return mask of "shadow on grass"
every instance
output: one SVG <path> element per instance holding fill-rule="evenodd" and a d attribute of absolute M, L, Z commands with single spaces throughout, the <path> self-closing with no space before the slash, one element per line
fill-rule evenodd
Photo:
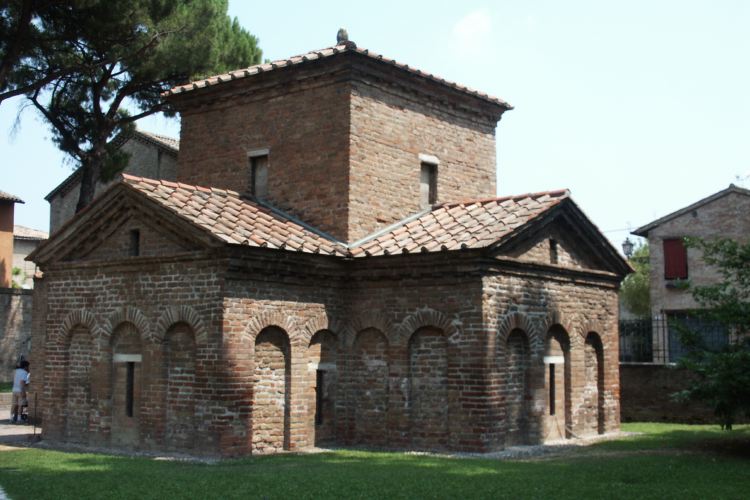
<path fill-rule="evenodd" d="M 691 451 L 746 458 L 750 457 L 750 425 L 739 426 L 732 431 L 723 431 L 717 426 L 692 426 L 673 424 L 646 423 L 623 425 L 625 430 L 641 433 L 638 435 L 611 441 L 605 441 L 588 446 L 589 450 L 640 451 L 658 450 Z"/>
<path fill-rule="evenodd" d="M 663 455 L 649 453 L 607 457 L 579 455 L 535 462 L 462 459 L 399 453 L 344 450 L 308 455 L 280 455 L 229 460 L 214 464 L 195 463 L 29 449 L 0 453 L 0 484 L 12 498 L 56 499 L 75 498 L 441 498 L 635 498 L 742 498 L 750 488 L 750 463 L 732 451 L 740 449 L 749 437 L 746 429 L 729 437 L 709 431 L 687 429 L 659 427 L 650 433 L 620 441 L 594 445 L 590 449 L 652 450 L 659 447 L 670 449 L 695 449 L 696 453 L 678 453 Z M 731 451 L 717 456 L 715 449 Z"/>

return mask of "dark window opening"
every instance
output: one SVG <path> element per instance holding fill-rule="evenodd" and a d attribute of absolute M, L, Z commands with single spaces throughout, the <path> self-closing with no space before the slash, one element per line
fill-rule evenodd
<path fill-rule="evenodd" d="M 552 239 L 549 240 L 550 263 L 555 264 L 559 263 L 558 262 L 558 244 L 556 240 Z"/>
<path fill-rule="evenodd" d="M 250 194 L 257 198 L 265 198 L 268 193 L 268 155 L 260 155 L 250 157 Z"/>
<path fill-rule="evenodd" d="M 423 162 L 421 165 L 420 178 L 420 208 L 424 209 L 433 206 L 437 201 L 437 165 Z"/>
<path fill-rule="evenodd" d="M 127 362 L 126 367 L 127 371 L 126 378 L 126 415 L 129 417 L 133 417 L 134 403 L 134 376 L 135 362 Z"/>
<path fill-rule="evenodd" d="M 130 231 L 130 239 L 129 252 L 130 256 L 140 256 L 140 232 L 137 228 Z"/>
<path fill-rule="evenodd" d="M 666 239 L 663 241 L 664 257 L 664 267 L 665 279 L 669 280 L 674 279 L 688 279 L 687 251 L 682 239 L 674 238 L 676 239 Z"/>
<path fill-rule="evenodd" d="M 556 397 L 555 380 L 555 364 L 550 364 L 549 367 L 549 415 L 555 415 L 555 401 Z"/>
<path fill-rule="evenodd" d="M 321 370 L 316 370 L 316 385 L 315 389 L 316 395 L 315 425 L 319 425 L 323 424 L 323 403 L 324 385 L 324 381 L 325 371 Z"/>

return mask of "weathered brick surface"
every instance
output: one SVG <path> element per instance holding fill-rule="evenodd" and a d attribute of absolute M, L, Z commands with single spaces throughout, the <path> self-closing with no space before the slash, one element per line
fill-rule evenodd
<path fill-rule="evenodd" d="M 165 431 L 165 443 L 168 448 L 185 450 L 192 447 L 193 437 L 195 430 L 195 397 L 196 371 L 195 367 L 196 357 L 195 334 L 192 328 L 186 323 L 177 323 L 169 330 L 166 337 L 167 363 Z"/>
<path fill-rule="evenodd" d="M 435 91 L 434 84 L 402 85 L 403 77 L 397 71 L 382 72 L 375 78 L 362 76 L 356 64 L 352 68 L 341 61 L 327 61 L 313 68 L 290 68 L 249 81 L 241 81 L 206 96 L 190 96 L 175 101 L 182 112 L 181 151 L 179 160 L 178 179 L 186 183 L 227 188 L 241 192 L 249 191 L 249 152 L 269 149 L 268 201 L 343 241 L 353 241 L 419 211 L 419 193 L 420 153 L 435 156 L 439 160 L 437 188 L 438 199 L 443 201 L 495 196 L 495 141 L 496 111 L 483 110 L 476 99 L 471 101 L 477 110 L 466 106 L 445 106 L 446 97 Z"/>
<path fill-rule="evenodd" d="M 716 423 L 717 419 L 712 408 L 707 404 L 693 401 L 689 402 L 677 402 L 671 397 L 674 393 L 687 389 L 694 379 L 694 373 L 668 365 L 658 364 L 623 364 L 619 367 L 622 387 L 621 392 L 621 414 L 623 422 L 664 422 L 687 423 Z"/>
<path fill-rule="evenodd" d="M 437 168 L 437 202 L 492 197 L 496 195 L 495 166 L 495 120 L 482 119 L 454 109 L 448 109 L 426 99 L 416 100 L 410 95 L 393 87 L 357 82 L 352 91 L 351 102 L 351 123 L 349 213 L 348 240 L 355 240 L 420 210 L 419 202 L 420 154 L 435 156 L 440 162 Z"/>
<path fill-rule="evenodd" d="M 8 288 L 0 288 L 0 382 L 12 381 L 13 371 L 20 355 L 24 355 L 28 360 L 30 352 L 32 335 L 32 291 Z"/>
<path fill-rule="evenodd" d="M 513 225 L 512 213 L 499 220 L 479 205 L 471 216 L 456 204 L 448 216 L 426 223 L 431 229 L 403 231 L 392 238 L 416 238 L 396 254 L 374 244 L 371 253 L 325 255 L 317 250 L 297 251 L 268 235 L 274 247 L 224 244 L 217 214 L 202 206 L 192 225 L 212 228 L 210 233 L 190 227 L 169 208 L 136 190 L 113 193 L 99 219 L 82 218 L 71 240 L 60 238 L 60 256 L 43 252 L 45 279 L 37 284 L 44 299 L 34 359 L 44 359 L 44 429 L 47 437 L 107 446 L 168 449 L 225 456 L 295 450 L 328 443 L 398 449 L 492 451 L 513 445 L 613 430 L 619 426 L 617 287 L 623 267 L 597 250 L 603 241 L 570 236 L 582 217 L 560 192 L 542 197 L 557 200 L 570 218 L 558 224 L 551 217 L 516 238 L 506 230 L 507 247 L 459 239 L 457 227 L 479 227 L 487 241 L 493 228 L 475 224 L 474 216 L 486 214 L 483 224 Z M 248 154 L 267 148 L 269 154 L 268 202 L 349 242 L 418 211 L 420 153 L 438 158 L 438 200 L 494 195 L 494 126 L 505 106 L 355 53 L 308 64 L 298 64 L 172 99 L 183 115 L 178 180 L 246 192 L 248 180 Z M 558 202 L 543 205 L 528 198 L 522 209 L 531 228 L 529 214 L 555 213 Z M 550 415 L 549 356 L 556 356 L 555 417 Z M 133 416 L 128 415 L 128 362 L 133 364 Z M 129 255 L 132 230 L 141 235 L 139 256 Z M 558 242 L 556 259 L 550 253 L 550 238 Z M 228 209 L 227 220 L 245 215 Z M 515 207 L 512 199 L 494 201 Z"/>
<path fill-rule="evenodd" d="M 285 332 L 279 328 L 271 327 L 262 331 L 256 338 L 254 357 L 255 367 L 253 411 L 253 451 L 263 453 L 280 451 L 289 448 L 290 378 L 291 374 L 289 341 Z"/>
<path fill-rule="evenodd" d="M 220 347 L 220 274 L 215 260 L 167 261 L 142 257 L 138 262 L 116 259 L 93 266 L 65 264 L 63 269 L 48 269 L 39 292 L 46 295 L 42 335 L 34 338 L 43 349 L 35 349 L 32 363 L 44 357 L 43 388 L 40 405 L 47 438 L 83 441 L 89 444 L 158 449 L 170 448 L 214 450 L 220 438 L 224 403 L 217 395 L 223 387 L 217 378 Z M 117 354 L 142 355 L 142 362 L 135 362 L 134 417 L 128 417 L 125 411 L 126 363 L 113 361 Z M 189 349 L 189 340 L 175 338 L 172 326 L 186 324 L 196 333 L 194 361 L 185 359 L 184 349 Z M 184 420 L 185 411 L 190 407 L 195 424 L 188 446 L 184 435 L 191 419 Z M 184 385 L 190 378 L 191 363 L 195 366 L 193 388 Z"/>
<path fill-rule="evenodd" d="M 342 239 L 346 239 L 348 214 L 347 193 L 349 186 L 349 86 L 328 76 L 287 81 L 272 87 L 265 86 L 257 91 L 203 107 L 183 110 L 181 114 L 181 150 L 179 159 L 178 180 L 186 183 L 231 189 L 243 193 L 249 192 L 250 172 L 249 152 L 265 149 L 269 151 L 267 201 Z"/>
<path fill-rule="evenodd" d="M 586 284 L 490 271 L 471 255 L 430 254 L 379 258 L 348 263 L 327 257 L 289 254 L 282 260 L 275 251 L 257 250 L 252 258 L 154 262 L 154 257 L 117 258 L 103 267 L 81 264 L 48 270 L 45 280 L 48 309 L 46 327 L 45 431 L 52 438 L 128 447 L 188 450 L 227 455 L 297 449 L 323 443 L 402 448 L 487 451 L 513 444 L 612 430 L 618 426 L 617 346 L 615 324 L 616 294 L 613 281 L 598 279 Z M 125 416 L 125 363 L 112 362 L 116 354 L 141 354 L 143 361 L 136 364 L 134 417 Z M 557 369 L 556 421 L 548 420 L 548 379 L 542 355 L 564 355 L 566 362 Z M 323 422 L 316 425 L 316 371 L 324 369 Z M 602 338 L 601 366 L 587 354 L 584 334 Z M 182 307 L 193 311 L 189 317 L 177 317 L 173 311 Z M 556 349 L 549 348 L 551 335 L 563 340 Z"/>
<path fill-rule="evenodd" d="M 529 368 L 526 373 L 530 402 L 528 414 L 528 442 L 611 431 L 619 428 L 619 390 L 617 316 L 617 289 L 592 282 L 586 284 L 555 280 L 547 281 L 540 275 L 536 279 L 498 276 L 486 279 L 485 291 L 486 327 L 500 332 L 496 344 L 499 360 L 507 358 L 506 349 L 511 345 L 505 339 L 512 331 L 515 336 L 525 334 L 529 341 Z M 592 415 L 590 390 L 585 389 L 593 383 L 591 370 L 587 374 L 585 356 L 585 338 L 592 334 L 599 338 L 602 345 L 601 366 L 597 367 L 597 411 Z M 492 388 L 497 391 L 501 401 L 517 399 L 518 386 L 505 384 L 505 378 L 518 370 L 509 364 L 496 363 Z M 545 356 L 563 356 L 564 363 L 555 365 L 555 416 L 549 414 L 549 394 L 550 367 L 542 361 Z M 492 430 L 497 433 L 496 442 L 503 442 L 506 431 L 503 425 L 495 425 Z M 586 423 L 592 420 L 603 423 L 596 428 Z"/>

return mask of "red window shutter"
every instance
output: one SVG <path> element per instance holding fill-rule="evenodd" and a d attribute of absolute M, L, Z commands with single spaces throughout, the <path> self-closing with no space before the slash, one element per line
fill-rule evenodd
<path fill-rule="evenodd" d="M 664 256 L 665 279 L 686 279 L 688 276 L 687 257 L 687 253 L 682 239 L 667 239 L 663 240 Z"/>

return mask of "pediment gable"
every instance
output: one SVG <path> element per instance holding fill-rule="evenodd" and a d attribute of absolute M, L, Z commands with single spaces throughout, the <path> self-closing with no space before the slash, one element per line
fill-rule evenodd
<path fill-rule="evenodd" d="M 525 263 L 553 266 L 576 270 L 607 272 L 623 276 L 631 272 L 630 267 L 617 251 L 577 206 L 572 200 L 568 199 L 543 216 L 532 221 L 496 244 L 491 250 L 491 255 L 501 258 L 508 258 Z"/>
<path fill-rule="evenodd" d="M 136 252 L 139 257 L 167 256 L 202 251 L 222 243 L 203 229 L 176 217 L 166 209 L 121 184 L 117 184 L 108 190 L 88 207 L 65 225 L 28 257 L 42 266 L 57 262 L 108 261 L 133 257 Z M 135 252 L 133 245 L 138 246 Z"/>

